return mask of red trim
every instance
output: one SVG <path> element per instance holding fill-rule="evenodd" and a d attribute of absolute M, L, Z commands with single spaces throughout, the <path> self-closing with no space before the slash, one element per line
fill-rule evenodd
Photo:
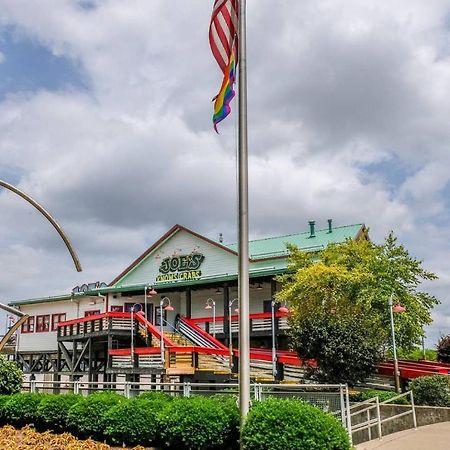
<path fill-rule="evenodd" d="M 64 322 L 58 323 L 58 327 L 62 326 L 71 325 L 78 323 L 82 323 L 88 321 L 96 320 L 101 319 L 106 317 L 107 318 L 111 317 L 112 318 L 130 318 L 131 314 L 129 313 L 117 312 L 109 312 L 105 313 L 102 313 L 94 316 L 90 316 L 74 319 L 68 320 Z"/>
<path fill-rule="evenodd" d="M 155 336 L 159 339 L 161 339 L 161 334 L 159 329 L 148 321 L 146 320 L 144 315 L 142 311 L 140 311 L 135 314 L 136 320 L 144 326 L 151 334 Z M 176 346 L 174 342 L 173 342 L 168 338 L 164 334 L 163 336 L 164 344 L 167 346 L 174 347 Z M 132 315 L 129 313 L 123 313 L 125 314 Z"/>
<path fill-rule="evenodd" d="M 42 315 L 38 315 L 36 316 L 35 325 L 35 332 L 39 333 L 44 332 L 49 332 L 50 330 L 50 314 L 46 314 Z M 41 323 L 40 324 L 39 319 L 43 318 Z M 49 319 L 48 320 L 47 323 L 45 322 L 45 318 Z"/>
<path fill-rule="evenodd" d="M 202 317 L 187 319 L 195 324 L 202 323 L 213 322 L 211 315 L 206 317 Z M 250 314 L 250 319 L 258 319 L 271 318 L 271 312 L 267 313 L 258 313 Z M 280 318 L 289 316 L 289 313 L 276 312 L 275 315 L 276 318 Z M 224 322 L 224 316 L 216 316 L 216 322 Z M 236 314 L 231 316 L 231 321 L 237 321 L 240 315 Z"/>

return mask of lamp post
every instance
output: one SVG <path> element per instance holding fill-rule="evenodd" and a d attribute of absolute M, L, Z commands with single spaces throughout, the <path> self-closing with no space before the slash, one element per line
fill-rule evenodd
<path fill-rule="evenodd" d="M 160 351 L 161 361 L 164 367 L 165 358 L 164 353 L 163 325 L 163 310 L 166 311 L 173 311 L 174 309 L 171 304 L 171 300 L 167 297 L 163 297 L 160 301 Z M 167 301 L 167 304 L 164 308 L 164 305 Z"/>
<path fill-rule="evenodd" d="M 275 313 L 276 301 L 272 299 L 271 304 L 271 319 L 272 341 L 272 374 L 275 379 L 277 375 L 277 369 L 276 365 L 277 361 L 276 348 L 276 341 L 275 318 Z M 289 309 L 284 305 L 280 307 L 279 306 L 278 311 L 282 313 L 288 313 Z"/>
<path fill-rule="evenodd" d="M 212 309 L 213 311 L 213 336 L 215 339 L 216 335 L 216 305 L 215 301 L 211 298 L 206 299 L 206 303 L 205 310 L 209 310 Z"/>
<path fill-rule="evenodd" d="M 132 368 L 134 364 L 134 311 L 136 306 L 139 305 L 140 307 L 140 304 L 138 303 L 134 303 L 132 307 L 130 313 L 131 311 L 131 357 L 130 355 L 131 362 Z"/>
<path fill-rule="evenodd" d="M 228 316 L 229 322 L 228 320 L 229 338 L 229 343 L 230 363 L 230 368 L 234 367 L 233 366 L 233 356 L 232 351 L 233 353 L 232 342 L 232 323 L 231 316 L 232 306 L 234 302 L 238 302 L 238 298 L 233 298 L 235 299 L 230 300 L 228 304 Z M 236 306 L 235 312 L 239 312 L 238 306 L 237 308 Z"/>
<path fill-rule="evenodd" d="M 398 393 L 402 392 L 401 391 L 400 386 L 399 367 L 398 363 L 396 345 L 395 334 L 394 321 L 394 317 L 393 313 L 401 313 L 407 311 L 404 307 L 398 304 L 393 307 L 392 293 L 388 302 L 388 304 L 390 317 L 391 333 L 393 351 L 394 369 L 395 388 Z"/>

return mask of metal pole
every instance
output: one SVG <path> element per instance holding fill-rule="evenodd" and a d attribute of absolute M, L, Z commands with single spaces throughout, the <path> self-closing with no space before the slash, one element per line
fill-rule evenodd
<path fill-rule="evenodd" d="M 401 391 L 400 387 L 399 370 L 397 355 L 396 347 L 395 334 L 394 323 L 393 310 L 393 306 L 392 293 L 388 302 L 390 318 L 391 331 L 392 345 L 393 349 L 394 371 L 395 386 L 396 392 L 400 393 Z"/>
<path fill-rule="evenodd" d="M 231 313 L 232 305 L 234 301 L 234 298 L 231 302 L 230 300 L 228 304 L 228 309 L 229 313 L 228 314 L 229 342 L 229 363 L 231 369 L 233 366 L 233 359 L 232 340 L 232 326 Z"/>
<path fill-rule="evenodd" d="M 272 340 L 272 372 L 274 379 L 277 375 L 276 360 L 276 353 L 275 332 L 275 303 L 272 299 L 271 304 L 271 318 Z"/>
<path fill-rule="evenodd" d="M 160 303 L 160 354 L 161 360 L 163 367 L 165 362 L 163 333 L 163 306 L 164 300 L 161 300 Z"/>
<path fill-rule="evenodd" d="M 249 410 L 250 400 L 250 370 L 249 366 L 250 360 L 249 309 L 249 263 L 248 240 L 248 147 L 247 124 L 247 71 L 246 48 L 246 0 L 239 0 L 239 52 L 238 77 L 239 123 L 238 131 L 239 135 L 238 158 L 238 187 L 239 259 L 239 268 L 238 272 L 240 308 L 239 321 L 239 404 L 242 429 Z M 241 449 L 243 444 L 241 439 Z"/>
<path fill-rule="evenodd" d="M 213 336 L 215 339 L 216 335 L 216 304 L 214 300 L 213 303 L 213 327 L 214 327 L 213 332 Z"/>
<path fill-rule="evenodd" d="M 131 353 L 130 357 L 131 361 L 131 365 L 133 368 L 134 364 L 134 304 L 131 309 Z"/>
<path fill-rule="evenodd" d="M 147 284 L 144 288 L 144 302 L 145 316 L 146 322 L 147 320 L 147 291 L 148 287 Z"/>

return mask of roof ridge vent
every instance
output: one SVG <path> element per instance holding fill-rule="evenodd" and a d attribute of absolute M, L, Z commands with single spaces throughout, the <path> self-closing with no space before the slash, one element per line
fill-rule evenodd
<path fill-rule="evenodd" d="M 310 220 L 309 222 L 310 232 L 310 238 L 314 238 L 316 237 L 315 232 L 315 222 L 314 220 Z"/>

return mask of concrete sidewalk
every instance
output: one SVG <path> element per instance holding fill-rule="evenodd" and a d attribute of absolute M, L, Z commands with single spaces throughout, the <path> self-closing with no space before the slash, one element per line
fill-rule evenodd
<path fill-rule="evenodd" d="M 356 446 L 356 450 L 371 450 L 375 449 L 388 450 L 450 450 L 450 422 L 443 422 L 435 424 L 421 427 L 416 430 L 407 430 L 385 436 L 380 440 L 376 439 L 369 442 L 360 444 Z"/>

